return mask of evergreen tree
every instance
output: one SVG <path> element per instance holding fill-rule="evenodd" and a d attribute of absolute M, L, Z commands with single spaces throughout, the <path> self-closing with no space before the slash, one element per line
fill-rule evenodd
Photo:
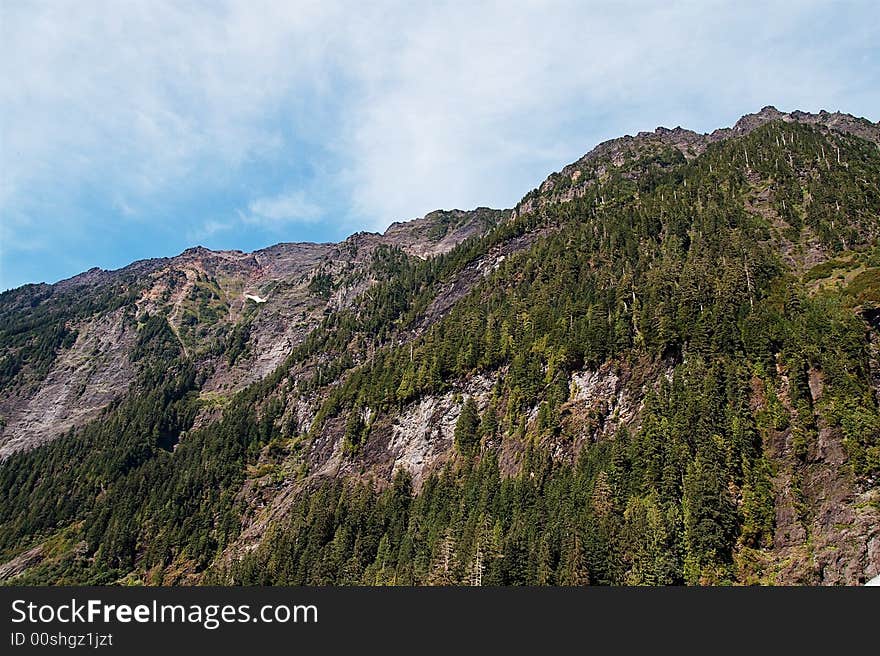
<path fill-rule="evenodd" d="M 463 455 L 472 455 L 479 443 L 479 413 L 476 403 L 472 397 L 468 396 L 463 403 L 461 411 L 454 430 L 454 438 L 456 446 Z"/>

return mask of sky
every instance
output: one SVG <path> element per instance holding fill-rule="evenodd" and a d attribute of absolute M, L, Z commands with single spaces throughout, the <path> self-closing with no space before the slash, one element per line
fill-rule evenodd
<path fill-rule="evenodd" d="M 510 207 L 546 177 L 608 138 L 679 125 L 703 132 L 733 124 L 739 116 L 771 104 L 782 110 L 838 110 L 880 121 L 880 26 L 876 0 L 845 2 L 711 2 L 470 1 L 466 2 L 200 1 L 0 1 L 0 290 L 40 281 L 54 282 L 95 266 L 111 270 L 143 258 L 174 255 L 193 245 L 249 251 L 283 241 L 337 241 L 358 230 L 382 231 L 393 221 L 415 218 L 439 208 Z"/>

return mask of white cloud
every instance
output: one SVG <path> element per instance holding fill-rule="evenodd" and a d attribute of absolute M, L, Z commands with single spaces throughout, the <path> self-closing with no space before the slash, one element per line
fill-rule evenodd
<path fill-rule="evenodd" d="M 34 189 L 69 197 L 85 187 L 121 186 L 126 197 L 152 197 L 180 184 L 194 184 L 229 175 L 242 161 L 283 145 L 276 126 L 266 120 L 296 85 L 305 91 L 312 66 L 308 33 L 326 15 L 319 3 L 297 3 L 296 12 L 271 3 L 231 2 L 213 12 L 195 3 L 153 1 L 140 3 L 91 2 L 2 3 L 0 22 L 0 132 L 2 138 L 3 202 L 14 203 Z"/>
<path fill-rule="evenodd" d="M 187 238 L 192 242 L 200 242 L 212 239 L 223 233 L 255 226 L 277 233 L 287 228 L 292 224 L 314 224 L 321 220 L 324 213 L 321 206 L 309 200 L 304 190 L 296 190 L 273 196 L 260 197 L 250 202 L 246 209 L 239 209 L 222 219 L 213 218 L 203 221 L 196 227 L 187 231 Z"/>
<path fill-rule="evenodd" d="M 808 3 L 641 3 L 530 2 L 509 4 L 475 3 L 460 11 L 448 5 L 392 20 L 386 29 L 399 36 L 356 62 L 365 89 L 363 106 L 349 115 L 346 146 L 351 150 L 350 180 L 355 207 L 381 222 L 416 215 L 435 207 L 511 204 L 550 171 L 578 157 L 600 140 L 668 123 L 710 130 L 769 103 L 816 110 L 824 104 L 860 100 L 862 109 L 880 107 L 880 93 L 875 88 L 855 98 L 853 80 L 866 75 L 840 57 L 854 43 L 872 43 L 869 31 L 880 37 L 876 27 L 859 27 L 857 6 L 855 30 L 836 31 L 832 40 L 826 34 L 827 24 L 814 24 L 815 8 Z M 845 18 L 847 7 L 839 4 L 833 11 Z"/>
<path fill-rule="evenodd" d="M 205 221 L 195 229 L 188 231 L 188 238 L 192 241 L 198 242 L 213 237 L 219 233 L 228 231 L 235 227 L 235 222 L 229 221 L 222 221 L 214 219 L 210 219 Z"/>
<path fill-rule="evenodd" d="M 273 227 L 279 227 L 289 223 L 313 223 L 321 219 L 322 213 L 320 206 L 310 201 L 303 190 L 297 190 L 276 196 L 259 198 L 251 202 L 248 207 L 248 212 L 239 213 L 244 223 L 255 224 Z"/>

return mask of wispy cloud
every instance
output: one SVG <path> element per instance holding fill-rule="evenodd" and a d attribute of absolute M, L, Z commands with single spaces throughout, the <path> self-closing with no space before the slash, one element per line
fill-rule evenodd
<path fill-rule="evenodd" d="M 186 232 L 188 239 L 193 242 L 212 241 L 222 234 L 256 228 L 260 228 L 277 234 L 293 225 L 314 224 L 318 223 L 324 215 L 321 206 L 310 200 L 304 190 L 295 190 L 276 195 L 259 197 L 249 202 L 246 208 L 230 212 L 226 218 L 209 218 Z"/>
<path fill-rule="evenodd" d="M 190 240 L 196 242 L 213 237 L 217 234 L 231 230 L 238 223 L 233 221 L 223 221 L 212 219 L 208 219 L 194 229 L 188 231 L 188 236 Z"/>
<path fill-rule="evenodd" d="M 299 190 L 268 197 L 261 197 L 249 203 L 247 212 L 239 212 L 243 223 L 260 225 L 277 228 L 292 223 L 314 223 L 322 217 L 321 207 L 308 199 L 304 191 Z"/>

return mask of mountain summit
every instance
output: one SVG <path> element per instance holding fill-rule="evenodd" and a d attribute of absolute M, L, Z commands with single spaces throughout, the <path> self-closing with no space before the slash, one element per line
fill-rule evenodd
<path fill-rule="evenodd" d="M 0 579 L 21 583 L 462 584 L 858 584 L 880 574 L 880 124 L 839 113 L 783 112 L 767 107 L 709 135 L 668 127 L 608 141 L 548 178 L 509 210 L 438 211 L 377 233 L 358 233 L 337 244 L 281 244 L 251 253 L 190 248 L 176 257 L 141 261 L 114 272 L 94 269 L 54 285 L 28 285 L 0 295 Z"/>

